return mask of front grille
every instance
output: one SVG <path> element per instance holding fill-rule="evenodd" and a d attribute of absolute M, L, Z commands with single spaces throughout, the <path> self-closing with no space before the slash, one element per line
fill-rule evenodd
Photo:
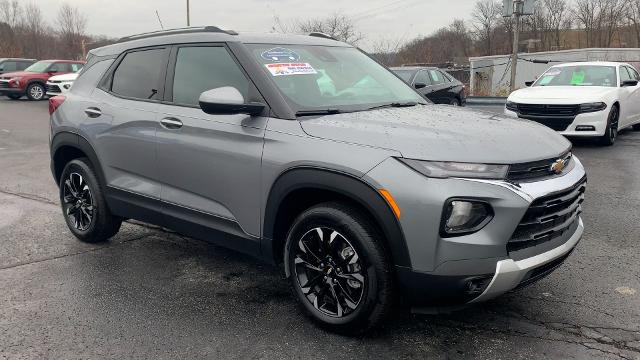
<path fill-rule="evenodd" d="M 4 81 L 0 81 L 0 88 L 9 88 L 9 83 Z"/>
<path fill-rule="evenodd" d="M 529 180 L 558 175 L 552 168 L 553 164 L 560 159 L 566 160 L 565 166 L 568 167 L 571 165 L 572 157 L 571 151 L 559 157 L 524 163 L 510 165 L 507 177 L 507 179 L 513 181 Z"/>
<path fill-rule="evenodd" d="M 579 113 L 580 109 L 580 105 L 557 105 L 535 104 L 515 104 L 511 105 L 517 109 L 518 117 L 537 122 L 550 128 L 557 131 L 565 131 Z"/>
<path fill-rule="evenodd" d="M 586 187 L 586 178 L 574 186 L 561 192 L 545 196 L 534 201 L 526 212 L 507 244 L 507 249 L 511 257 L 517 260 L 542 253 L 560 245 L 566 241 L 577 227 L 579 214 L 581 213 L 581 205 L 584 200 L 584 194 Z"/>
<path fill-rule="evenodd" d="M 46 92 L 51 93 L 61 93 L 61 90 L 58 85 L 51 85 L 47 84 L 46 87 Z"/>

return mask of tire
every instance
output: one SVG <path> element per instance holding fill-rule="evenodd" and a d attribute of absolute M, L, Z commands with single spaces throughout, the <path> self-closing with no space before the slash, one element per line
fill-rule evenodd
<path fill-rule="evenodd" d="M 63 170 L 60 181 L 60 201 L 64 218 L 66 223 L 73 235 L 81 241 L 89 243 L 96 243 L 106 241 L 117 233 L 123 220 L 112 215 L 108 208 L 101 188 L 90 163 L 86 157 L 70 161 Z"/>
<path fill-rule="evenodd" d="M 450 101 L 449 105 L 456 106 L 461 106 L 461 101 L 456 98 L 454 98 Z"/>
<path fill-rule="evenodd" d="M 29 100 L 36 101 L 43 100 L 45 97 L 45 86 L 40 83 L 32 83 L 27 87 L 26 92 L 27 97 Z"/>
<path fill-rule="evenodd" d="M 307 313 L 320 325 L 334 332 L 353 335 L 363 333 L 373 328 L 382 322 L 390 312 L 395 300 L 394 283 L 390 262 L 386 255 L 382 237 L 369 218 L 357 209 L 342 203 L 332 202 L 318 205 L 306 210 L 295 219 L 289 231 L 285 248 L 285 261 L 293 291 Z"/>
<path fill-rule="evenodd" d="M 607 119 L 607 126 L 604 135 L 599 138 L 599 141 L 602 146 L 610 146 L 614 144 L 617 137 L 618 125 L 619 111 L 619 107 L 615 104 L 611 109 Z"/>
<path fill-rule="evenodd" d="M 16 100 L 20 99 L 23 96 L 20 94 L 6 94 L 6 95 L 9 99 Z"/>

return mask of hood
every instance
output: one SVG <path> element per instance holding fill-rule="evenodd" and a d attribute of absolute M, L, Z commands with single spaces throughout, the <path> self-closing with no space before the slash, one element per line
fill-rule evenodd
<path fill-rule="evenodd" d="M 550 104 L 565 103 L 569 102 L 575 104 L 582 102 L 588 102 L 599 101 L 607 94 L 618 89 L 614 87 L 601 87 L 579 86 L 550 86 L 548 87 L 540 86 L 521 89 L 516 91 L 509 96 L 509 101 L 528 103 L 538 103 L 542 100 Z"/>
<path fill-rule="evenodd" d="M 18 72 L 14 72 L 6 73 L 0 75 L 0 78 L 8 79 L 18 77 L 32 76 L 39 73 L 27 72 L 22 71 Z"/>
<path fill-rule="evenodd" d="M 300 120 L 301 125 L 305 132 L 311 136 L 395 150 L 399 152 L 406 158 L 426 160 L 510 164 L 546 159 L 558 156 L 570 148 L 570 142 L 551 129 L 530 121 L 508 118 L 504 116 L 458 107 L 434 105 L 417 106 L 408 108 L 394 108 L 323 116 Z"/>
<path fill-rule="evenodd" d="M 77 73 L 70 73 L 66 74 L 53 76 L 48 79 L 50 81 L 60 81 L 62 82 L 75 81 L 79 74 Z"/>

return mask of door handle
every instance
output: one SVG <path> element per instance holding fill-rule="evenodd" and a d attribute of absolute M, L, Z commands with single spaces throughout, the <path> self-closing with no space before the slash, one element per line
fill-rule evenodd
<path fill-rule="evenodd" d="M 87 116 L 91 118 L 96 118 L 101 116 L 102 114 L 101 110 L 98 108 L 94 107 L 90 107 L 84 110 L 84 111 Z"/>
<path fill-rule="evenodd" d="M 182 121 L 179 120 L 175 118 L 165 118 L 160 121 L 160 122 L 163 127 L 170 130 L 178 129 L 182 127 L 183 125 Z"/>

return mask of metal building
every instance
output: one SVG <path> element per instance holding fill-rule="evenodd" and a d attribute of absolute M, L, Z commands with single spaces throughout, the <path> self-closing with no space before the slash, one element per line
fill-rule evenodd
<path fill-rule="evenodd" d="M 617 61 L 630 63 L 640 70 L 640 48 L 589 48 L 587 49 L 579 49 L 519 54 L 516 83 L 516 88 L 525 87 L 525 82 L 534 80 L 551 66 L 567 62 L 590 61 Z M 498 55 L 494 56 L 476 57 L 469 58 L 470 66 L 470 94 L 477 96 L 507 96 L 509 92 L 510 70 L 510 55 Z"/>

